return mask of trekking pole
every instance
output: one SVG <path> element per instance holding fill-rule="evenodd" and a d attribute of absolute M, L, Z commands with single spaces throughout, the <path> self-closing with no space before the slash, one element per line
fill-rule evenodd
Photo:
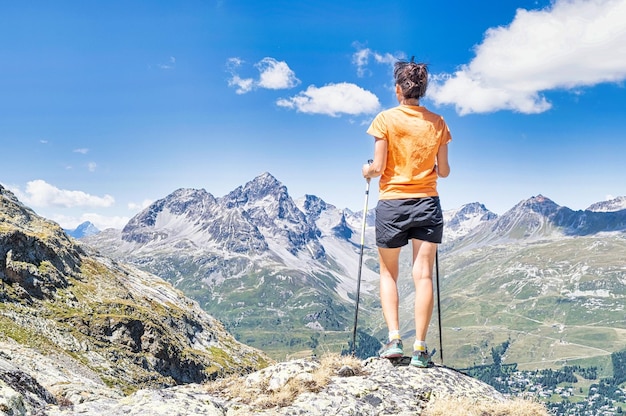
<path fill-rule="evenodd" d="M 435 261 L 436 275 L 437 297 L 438 320 L 439 332 L 439 342 L 441 362 L 442 366 L 444 363 L 443 349 L 442 342 L 442 331 L 441 312 L 440 291 L 439 268 L 439 262 L 438 249 L 437 247 Z"/>
<path fill-rule="evenodd" d="M 354 356 L 356 352 L 356 337 L 358 317 L 358 312 L 360 296 L 360 290 L 362 267 L 363 256 L 364 250 L 364 243 L 366 224 L 366 217 L 367 213 L 368 205 L 370 182 L 370 178 L 367 178 L 366 180 L 365 203 L 363 213 L 361 234 L 359 262 L 357 283 L 356 298 L 356 302 L 354 322 L 353 332 L 352 337 L 352 355 Z M 368 163 L 372 164 L 372 160 L 368 160 Z"/>

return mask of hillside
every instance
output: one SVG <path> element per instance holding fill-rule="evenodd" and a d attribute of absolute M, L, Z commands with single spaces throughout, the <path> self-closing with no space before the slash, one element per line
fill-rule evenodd
<path fill-rule="evenodd" d="M 565 364 L 597 364 L 608 369 L 609 354 L 621 349 L 626 343 L 626 318 L 624 312 L 626 301 L 626 210 L 597 212 L 593 211 L 574 211 L 558 205 L 544 196 L 537 196 L 521 202 L 503 215 L 480 224 L 464 235 L 443 245 L 440 252 L 441 266 L 440 270 L 442 297 L 441 301 L 447 362 L 459 368 L 490 362 L 490 349 L 509 339 L 512 344 L 502 362 L 518 363 L 521 369 L 559 367 Z M 411 306 L 403 308 L 405 322 L 410 318 Z"/>
<path fill-rule="evenodd" d="M 5 371 L 9 368 L 18 378 L 21 372 L 36 375 L 38 390 L 45 389 L 50 403 L 60 400 L 76 401 L 76 391 L 83 391 L 83 400 L 89 400 L 90 393 L 111 389 L 109 394 L 118 395 L 146 387 L 172 386 L 183 383 L 200 383 L 224 374 L 250 372 L 266 366 L 271 361 L 263 352 L 237 342 L 224 328 L 221 323 L 210 316 L 193 301 L 156 276 L 127 265 L 121 264 L 83 248 L 65 234 L 57 224 L 40 217 L 19 202 L 12 193 L 0 186 L 0 356 Z"/>

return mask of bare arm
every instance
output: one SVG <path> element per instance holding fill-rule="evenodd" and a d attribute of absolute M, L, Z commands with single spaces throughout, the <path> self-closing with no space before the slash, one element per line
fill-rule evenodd
<path fill-rule="evenodd" d="M 437 168 L 438 176 L 443 178 L 447 177 L 450 173 L 450 167 L 448 159 L 448 146 L 449 145 L 445 144 L 440 146 L 437 155 Z"/>
<path fill-rule="evenodd" d="M 387 153 L 387 141 L 380 138 L 375 138 L 374 154 L 374 158 L 372 163 L 363 165 L 362 169 L 362 173 L 364 178 L 368 179 L 380 176 L 384 171 L 386 165 Z"/>

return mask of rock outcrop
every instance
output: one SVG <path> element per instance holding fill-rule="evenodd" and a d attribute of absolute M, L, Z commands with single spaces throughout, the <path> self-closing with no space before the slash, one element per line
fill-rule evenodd
<path fill-rule="evenodd" d="M 106 391 L 105 396 L 121 397 L 142 388 L 158 388 L 190 383 L 200 383 L 233 373 L 246 373 L 265 367 L 271 361 L 263 352 L 237 342 L 224 328 L 221 323 L 202 310 L 199 305 L 158 277 L 130 266 L 118 263 L 80 246 L 55 223 L 40 217 L 19 202 L 12 193 L 0 186 L 0 361 L 0 387 L 1 393 L 0 410 L 8 414 L 33 414 L 45 403 L 75 403 L 101 397 L 100 391 Z"/>
<path fill-rule="evenodd" d="M 509 400 L 490 386 L 448 368 L 437 366 L 425 369 L 403 366 L 394 367 L 387 359 L 370 359 L 343 366 L 338 358 L 335 368 L 330 368 L 315 357 L 280 363 L 248 375 L 230 379 L 215 386 L 192 384 L 156 390 L 145 389 L 123 398 L 109 398 L 81 403 L 63 408 L 57 405 L 47 405 L 44 414 L 51 416 L 85 415 L 130 416 L 140 415 L 161 416 L 183 415 L 187 416 L 308 415 L 331 415 L 335 416 L 362 415 L 427 415 L 433 403 L 464 398 L 478 408 L 481 404 L 506 406 Z M 547 415 L 541 406 L 529 402 L 526 411 L 515 415 Z M 465 415 L 469 409 L 458 409 L 456 415 Z M 327 380 L 319 381 L 328 370 Z M 488 415 L 493 413 L 484 412 L 479 414 Z"/>

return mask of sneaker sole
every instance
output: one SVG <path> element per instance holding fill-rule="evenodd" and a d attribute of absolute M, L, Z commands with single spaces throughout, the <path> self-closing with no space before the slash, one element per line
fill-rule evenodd
<path fill-rule="evenodd" d="M 399 349 L 395 349 L 397 350 L 390 350 L 385 353 L 380 355 L 380 358 L 396 358 L 403 357 L 403 351 Z"/>
<path fill-rule="evenodd" d="M 399 358 L 403 357 L 403 353 L 389 353 L 391 354 L 381 355 L 380 358 Z"/>
<path fill-rule="evenodd" d="M 412 361 L 411 361 L 410 365 L 414 367 L 421 368 L 426 368 L 428 367 L 430 363 L 425 364 L 421 363 L 416 363 Z"/>

